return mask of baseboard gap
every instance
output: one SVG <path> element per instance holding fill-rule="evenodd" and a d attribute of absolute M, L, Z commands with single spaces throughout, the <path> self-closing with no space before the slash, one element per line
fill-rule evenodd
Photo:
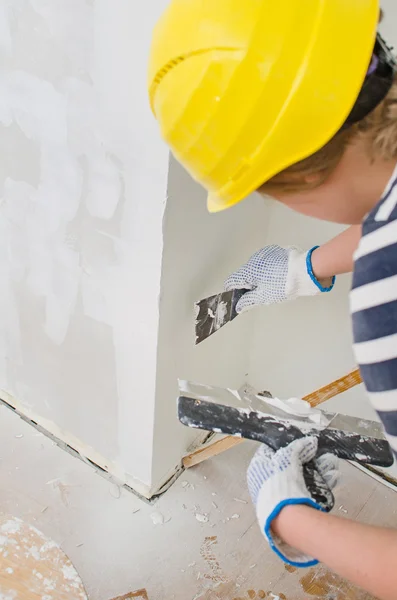
<path fill-rule="evenodd" d="M 365 465 L 357 463 L 358 462 L 349 461 L 352 465 L 376 480 L 397 492 L 397 479 L 389 475 L 384 471 L 370 465 Z"/>
<path fill-rule="evenodd" d="M 73 457 L 78 459 L 86 464 L 96 472 L 100 476 L 106 479 L 106 480 L 131 493 L 140 500 L 148 504 L 152 504 L 158 499 L 159 493 L 150 497 L 146 497 L 116 475 L 111 473 L 107 468 L 99 464 L 94 460 L 71 445 L 38 423 L 38 421 L 29 417 L 11 403 L 0 396 L 0 404 L 10 410 L 26 423 L 35 429 L 53 442 L 62 450 L 66 452 Z"/>

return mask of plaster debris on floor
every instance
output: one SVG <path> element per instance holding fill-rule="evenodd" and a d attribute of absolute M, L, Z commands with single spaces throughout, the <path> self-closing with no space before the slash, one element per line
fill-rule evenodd
<path fill-rule="evenodd" d="M 122 488 L 118 497 L 108 491 L 114 489 L 106 479 L 98 476 L 92 468 L 61 450 L 48 439 L 35 437 L 30 426 L 6 409 L 0 407 L 0 438 L 2 442 L 2 461 L 9 466 L 3 471 L 0 492 L 0 504 L 2 511 L 32 526 L 63 551 L 78 572 L 89 600 L 106 600 L 133 596 L 136 589 L 145 600 L 144 589 L 148 600 L 271 600 L 272 594 L 282 600 L 322 600 L 332 593 L 335 600 L 346 600 L 346 589 L 355 594 L 355 600 L 369 600 L 368 596 L 357 590 L 351 591 L 342 580 L 334 578 L 323 567 L 303 572 L 284 565 L 269 549 L 260 533 L 252 506 L 249 502 L 244 473 L 255 446 L 248 442 L 190 470 L 153 504 L 146 503 Z M 347 511 L 351 515 L 371 522 L 374 518 L 380 524 L 397 525 L 396 493 L 347 463 L 342 468 L 344 483 L 339 487 L 337 512 Z M 60 482 L 68 489 L 67 504 L 55 484 Z M 15 432 L 22 427 L 24 438 L 15 440 Z M 14 449 L 22 443 L 21 452 Z M 21 468 L 15 471 L 16 460 Z M 212 506 L 215 499 L 218 509 Z"/>

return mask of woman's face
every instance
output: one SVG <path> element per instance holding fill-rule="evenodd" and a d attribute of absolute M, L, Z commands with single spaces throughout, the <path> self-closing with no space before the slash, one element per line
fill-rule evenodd
<path fill-rule="evenodd" d="M 278 195 L 277 200 L 294 210 L 305 215 L 328 221 L 347 225 L 360 223 L 367 211 L 363 209 L 360 202 L 360 198 L 356 198 L 349 185 L 349 182 L 329 180 L 322 184 L 317 188 L 300 192 L 294 192 L 283 195 Z"/>
<path fill-rule="evenodd" d="M 340 162 L 327 181 L 313 189 L 283 194 L 277 194 L 276 199 L 290 208 L 302 214 L 328 221 L 348 225 L 361 223 L 364 217 L 379 201 L 395 167 L 395 161 L 372 161 L 359 143 L 347 149 Z"/>

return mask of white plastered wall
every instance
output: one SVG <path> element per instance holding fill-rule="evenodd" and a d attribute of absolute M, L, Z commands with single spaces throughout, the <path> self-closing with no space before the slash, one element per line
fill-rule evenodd
<path fill-rule="evenodd" d="M 151 484 L 157 341 L 162 250 L 162 224 L 167 186 L 168 150 L 159 140 L 157 128 L 148 108 L 146 89 L 146 62 L 153 24 L 166 4 L 166 0 L 154 0 L 137 13 L 135 5 L 128 0 L 3 0 L 0 7 L 0 38 L 2 69 L 0 77 L 0 185 L 2 201 L 0 207 L 0 388 L 9 394 L 21 407 L 61 435 L 73 436 L 121 472 L 131 474 L 144 494 Z"/>

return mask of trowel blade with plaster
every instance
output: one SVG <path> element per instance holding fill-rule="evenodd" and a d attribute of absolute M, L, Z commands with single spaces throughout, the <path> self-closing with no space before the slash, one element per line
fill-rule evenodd
<path fill-rule="evenodd" d="M 303 437 L 303 433 L 297 428 L 288 428 L 271 418 L 254 411 L 250 412 L 246 409 L 238 409 L 205 401 L 181 396 L 178 400 L 178 416 L 181 423 L 187 426 L 251 439 L 267 444 L 276 451 L 299 437 Z M 312 459 L 303 466 L 303 474 L 307 488 L 309 489 L 312 497 L 325 511 L 331 510 L 334 504 L 334 497 L 326 482 L 318 471 L 315 463 Z"/>
<path fill-rule="evenodd" d="M 292 415 L 266 402 L 273 397 L 269 392 L 257 394 L 255 390 L 250 386 L 246 385 L 237 390 L 206 385 L 183 380 L 179 380 L 179 389 L 180 395 L 196 399 L 200 399 L 241 409 L 246 409 L 255 410 L 277 419 L 286 420 L 293 420 L 301 427 L 312 427 L 316 425 L 326 427 L 336 415 L 333 413 L 325 413 L 319 410 L 313 410 L 312 417 Z"/>
<path fill-rule="evenodd" d="M 195 304 L 195 308 L 197 316 L 195 325 L 196 341 L 196 345 L 203 341 L 228 323 L 235 319 L 238 315 L 236 310 L 236 306 L 241 297 L 249 290 L 245 289 L 239 289 L 220 293 L 201 300 Z"/>
<path fill-rule="evenodd" d="M 247 438 L 266 443 L 275 449 L 286 445 L 298 437 L 304 435 L 314 435 L 318 438 L 319 454 L 331 452 L 344 459 L 386 467 L 393 465 L 393 458 L 388 444 L 383 435 L 382 429 L 379 423 L 335 413 L 328 413 L 320 411 L 322 419 L 318 422 L 311 421 L 309 417 L 302 417 L 286 413 L 270 405 L 260 396 L 246 395 L 243 390 L 238 391 L 181 381 L 180 386 L 181 396 L 178 403 L 178 418 L 186 425 L 203 429 Z"/>
<path fill-rule="evenodd" d="M 250 385 L 243 386 L 238 390 L 207 385 L 179 379 L 179 389 L 180 395 L 196 399 L 204 400 L 237 408 L 254 410 L 280 420 L 292 422 L 303 430 L 310 428 L 316 428 L 320 430 L 327 428 L 340 430 L 350 433 L 381 439 L 385 439 L 382 427 L 379 422 L 321 410 L 317 408 L 312 410 L 311 414 L 307 416 L 288 413 L 268 403 L 274 397 L 268 392 L 257 393 Z"/>

